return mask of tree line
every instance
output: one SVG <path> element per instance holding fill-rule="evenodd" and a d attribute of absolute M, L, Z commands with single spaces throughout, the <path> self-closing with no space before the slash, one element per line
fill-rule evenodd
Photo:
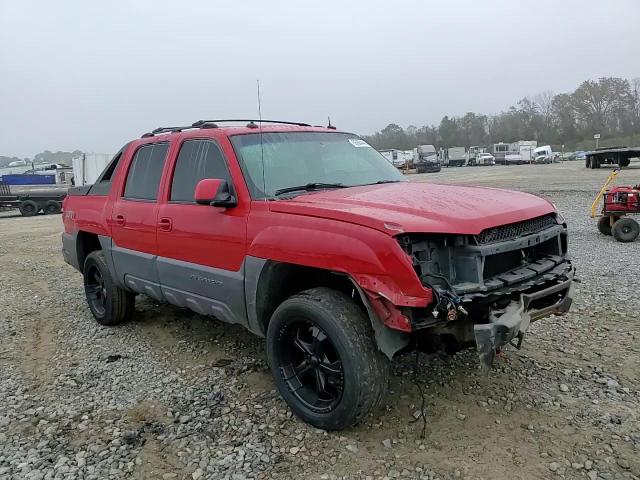
<path fill-rule="evenodd" d="M 598 132 L 603 140 L 640 134 L 640 77 L 630 80 L 614 77 L 604 77 L 597 80 L 583 81 L 574 92 L 555 94 L 549 90 L 530 97 L 524 97 L 508 110 L 495 114 L 480 114 L 469 112 L 462 116 L 444 116 L 439 125 L 409 126 L 405 129 L 392 122 L 382 130 L 364 138 L 376 149 L 410 149 L 421 144 L 432 144 L 439 147 L 463 146 L 468 147 L 476 145 L 485 146 L 500 142 L 510 143 L 520 140 L 536 140 L 539 144 L 564 145 L 568 149 L 591 138 Z"/>
<path fill-rule="evenodd" d="M 0 155 L 0 167 L 5 167 L 12 162 L 24 160 L 27 164 L 33 162 L 37 164 L 46 163 L 61 163 L 71 165 L 72 159 L 82 155 L 82 152 L 78 150 L 71 152 L 61 151 L 53 152 L 46 150 L 37 154 L 32 158 L 24 158 L 4 156 Z"/>

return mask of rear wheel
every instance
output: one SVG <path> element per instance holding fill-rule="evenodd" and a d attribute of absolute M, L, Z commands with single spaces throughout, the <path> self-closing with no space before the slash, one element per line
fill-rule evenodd
<path fill-rule="evenodd" d="M 611 218 L 612 217 L 606 216 L 602 216 L 598 221 L 598 229 L 601 234 L 609 236 L 612 235 Z M 618 217 L 613 217 L 613 222 L 615 222 L 616 221 Z"/>
<path fill-rule="evenodd" d="M 613 226 L 612 231 L 613 236 L 617 241 L 625 243 L 632 242 L 637 238 L 640 233 L 640 226 L 634 219 L 627 217 L 623 217 L 616 221 Z"/>
<path fill-rule="evenodd" d="M 46 203 L 43 210 L 45 214 L 57 214 L 61 212 L 61 206 L 59 202 L 54 200 L 50 200 L 46 202 Z"/>
<path fill-rule="evenodd" d="M 90 310 L 99 324 L 107 326 L 119 324 L 129 319 L 134 312 L 135 300 L 135 295 L 118 287 L 113 281 L 102 250 L 91 252 L 86 258 L 84 266 L 84 284 L 86 297 Z"/>
<path fill-rule="evenodd" d="M 329 430 L 339 430 L 352 426 L 378 407 L 383 401 L 388 381 L 389 363 L 386 357 L 378 350 L 369 320 L 361 309 L 350 299 L 340 292 L 327 288 L 315 288 L 289 298 L 276 309 L 269 324 L 267 334 L 267 356 L 279 391 L 294 413 L 304 421 L 318 428 Z"/>
<path fill-rule="evenodd" d="M 26 200 L 21 202 L 19 206 L 20 213 L 25 217 L 33 216 L 37 214 L 39 210 L 37 203 L 31 200 Z"/>

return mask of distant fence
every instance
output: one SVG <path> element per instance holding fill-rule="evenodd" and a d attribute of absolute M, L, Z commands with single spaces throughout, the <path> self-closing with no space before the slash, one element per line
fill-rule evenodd
<path fill-rule="evenodd" d="M 55 175 L 24 174 L 6 174 L 1 177 L 2 182 L 8 185 L 44 185 L 55 184 Z"/>

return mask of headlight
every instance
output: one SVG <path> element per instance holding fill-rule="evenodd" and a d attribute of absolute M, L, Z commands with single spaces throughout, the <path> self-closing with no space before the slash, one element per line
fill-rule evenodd
<path fill-rule="evenodd" d="M 554 209 L 556 214 L 556 219 L 558 224 L 564 224 L 566 223 L 566 219 L 564 217 L 560 212 L 557 207 L 557 206 L 554 202 L 550 202 Z"/>

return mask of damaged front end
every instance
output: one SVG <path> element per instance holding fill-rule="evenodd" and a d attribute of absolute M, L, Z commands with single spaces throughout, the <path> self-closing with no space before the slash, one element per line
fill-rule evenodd
<path fill-rule="evenodd" d="M 405 235 L 398 237 L 399 243 L 412 259 L 415 270 L 424 285 L 433 290 L 435 300 L 428 308 L 410 310 L 412 326 L 417 337 L 419 347 L 427 351 L 444 350 L 450 353 L 475 345 L 479 353 L 481 364 L 487 368 L 491 366 L 497 350 L 511 342 L 519 349 L 530 323 L 549 315 L 568 311 L 572 301 L 572 285 L 574 270 L 567 255 L 567 228 L 557 214 L 549 214 L 526 221 L 488 229 L 477 235 Z"/>

